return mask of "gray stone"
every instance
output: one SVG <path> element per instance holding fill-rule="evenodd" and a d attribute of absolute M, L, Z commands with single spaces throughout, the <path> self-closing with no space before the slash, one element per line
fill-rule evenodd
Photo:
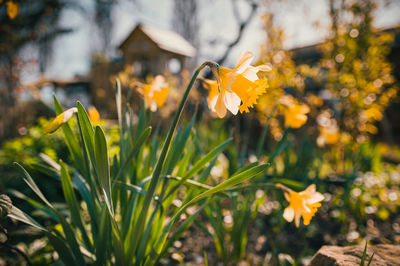
<path fill-rule="evenodd" d="M 356 246 L 349 246 L 345 247 L 333 246 L 325 246 L 321 247 L 319 251 L 313 256 L 309 264 L 309 266 L 359 266 L 361 262 L 362 255 L 364 250 L 364 245 L 358 245 Z M 377 245 L 368 245 L 366 258 L 365 263 L 366 266 L 373 253 L 374 255 L 371 265 L 376 266 L 393 266 L 400 265 L 400 245 L 382 244 Z"/>

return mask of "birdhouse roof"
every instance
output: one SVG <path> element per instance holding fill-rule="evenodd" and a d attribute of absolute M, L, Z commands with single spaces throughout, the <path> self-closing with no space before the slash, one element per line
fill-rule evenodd
<path fill-rule="evenodd" d="M 196 53 L 196 49 L 186 40 L 182 36 L 177 33 L 173 31 L 161 29 L 153 26 L 138 24 L 135 28 L 121 44 L 118 48 L 122 48 L 124 46 L 134 33 L 135 31 L 140 30 L 150 38 L 160 49 L 189 57 L 193 57 Z"/>

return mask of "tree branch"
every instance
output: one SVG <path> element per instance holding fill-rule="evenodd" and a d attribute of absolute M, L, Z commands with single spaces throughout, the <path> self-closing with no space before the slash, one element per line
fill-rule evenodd
<path fill-rule="evenodd" d="M 236 18 L 239 22 L 239 30 L 236 37 L 232 42 L 228 44 L 227 48 L 224 54 L 221 58 L 217 60 L 217 63 L 221 65 L 225 62 L 233 48 L 239 43 L 243 35 L 244 31 L 249 24 L 252 20 L 258 8 L 258 4 L 254 3 L 256 2 L 251 1 L 251 10 L 249 14 L 245 20 L 241 20 L 239 16 L 239 13 L 237 9 L 238 8 L 235 2 L 235 0 L 231 0 L 234 8 L 234 14 Z"/>

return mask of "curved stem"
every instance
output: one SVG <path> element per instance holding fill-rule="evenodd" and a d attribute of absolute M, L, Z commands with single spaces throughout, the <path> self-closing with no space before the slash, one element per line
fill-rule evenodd
<path fill-rule="evenodd" d="M 185 91 L 181 101 L 175 115 L 162 149 L 161 153 L 154 170 L 152 178 L 143 203 L 142 210 L 139 217 L 134 230 L 130 246 L 127 254 L 128 256 L 128 263 L 131 263 L 137 247 L 140 237 L 142 233 L 149 208 L 151 202 L 160 178 L 160 174 L 166 157 L 171 143 L 172 138 L 181 115 L 188 96 L 191 89 L 192 88 L 197 77 L 200 72 L 204 67 L 209 66 L 215 74 L 216 68 L 216 64 L 212 62 L 207 61 L 197 68 L 192 77 Z"/>

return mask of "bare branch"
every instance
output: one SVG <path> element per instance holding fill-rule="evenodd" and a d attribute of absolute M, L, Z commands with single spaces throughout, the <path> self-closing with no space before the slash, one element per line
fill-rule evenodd
<path fill-rule="evenodd" d="M 253 18 L 258 8 L 258 4 L 252 1 L 249 1 L 251 6 L 251 10 L 245 20 L 241 20 L 239 15 L 238 8 L 236 2 L 236 0 L 232 0 L 232 2 L 234 10 L 235 17 L 239 22 L 239 29 L 236 38 L 231 42 L 227 45 L 227 48 L 223 56 L 218 60 L 217 59 L 217 63 L 222 65 L 225 62 L 233 48 L 239 43 L 247 26 L 249 25 Z"/>

